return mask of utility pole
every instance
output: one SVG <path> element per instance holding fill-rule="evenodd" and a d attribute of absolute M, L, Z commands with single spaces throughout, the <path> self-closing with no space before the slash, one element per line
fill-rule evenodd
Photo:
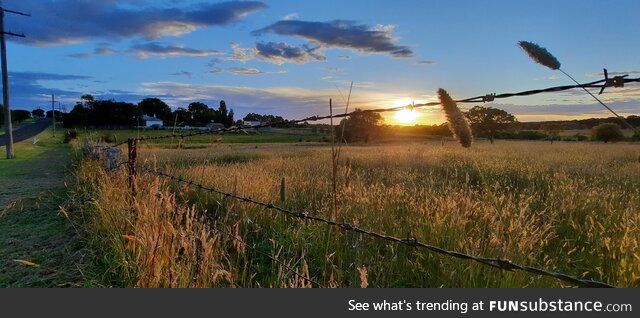
<path fill-rule="evenodd" d="M 52 94 L 51 97 L 52 97 L 51 101 L 52 111 L 53 129 L 53 137 L 55 138 L 56 123 L 55 118 L 55 107 L 54 105 L 55 101 L 54 94 Z"/>
<path fill-rule="evenodd" d="M 6 140 L 6 155 L 7 159 L 14 159 L 13 146 L 13 142 L 12 125 L 10 104 L 9 91 L 8 71 L 7 68 L 6 45 L 5 36 L 8 35 L 25 38 L 24 34 L 18 34 L 10 32 L 6 32 L 4 26 L 4 16 L 5 12 L 26 16 L 30 16 L 27 14 L 10 10 L 4 9 L 1 0 L 0 1 L 0 49 L 2 73 L 3 96 L 4 116 Z"/>

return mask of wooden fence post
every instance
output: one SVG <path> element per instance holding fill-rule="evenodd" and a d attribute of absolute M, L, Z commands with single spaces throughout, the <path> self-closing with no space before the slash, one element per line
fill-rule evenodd
<path fill-rule="evenodd" d="M 128 154 L 129 176 L 129 186 L 131 190 L 132 196 L 136 196 L 136 187 L 135 182 L 136 170 L 137 148 L 137 139 L 131 138 L 128 141 Z"/>

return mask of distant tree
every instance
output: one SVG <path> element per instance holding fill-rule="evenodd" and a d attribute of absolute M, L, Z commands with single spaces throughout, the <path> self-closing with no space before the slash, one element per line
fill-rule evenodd
<path fill-rule="evenodd" d="M 30 118 L 31 116 L 31 112 L 24 110 L 13 110 L 11 111 L 12 115 L 12 120 L 15 122 L 20 123 Z"/>
<path fill-rule="evenodd" d="M 138 103 L 138 105 L 141 113 L 150 116 L 155 116 L 155 117 L 168 122 L 171 118 L 171 108 L 164 102 L 160 99 L 156 98 L 147 98 Z"/>
<path fill-rule="evenodd" d="M 56 110 L 55 111 L 55 116 L 56 120 L 58 120 L 62 118 L 62 113 L 60 111 Z M 54 113 L 54 112 L 50 110 L 46 112 L 46 118 L 52 118 Z"/>
<path fill-rule="evenodd" d="M 513 115 L 503 110 L 491 107 L 475 106 L 468 111 L 465 115 L 469 121 L 470 124 L 475 135 L 486 137 L 493 143 L 496 135 L 498 132 L 511 130 L 516 128 L 519 123 Z"/>
<path fill-rule="evenodd" d="M 363 141 L 366 143 L 373 139 L 377 138 L 381 136 L 381 124 L 384 122 L 382 117 L 379 113 L 363 112 L 359 109 L 355 108 L 356 113 L 355 113 L 348 118 L 343 119 L 338 126 L 334 127 L 337 134 L 342 134 L 342 127 L 344 124 L 344 139 L 349 142 L 356 141 Z"/>
<path fill-rule="evenodd" d="M 610 123 L 603 123 L 592 128 L 591 132 L 592 140 L 606 142 L 604 143 L 619 141 L 624 139 L 620 126 L 618 124 Z"/>
<path fill-rule="evenodd" d="M 66 128 L 72 128 L 78 126 L 86 127 L 91 125 L 91 116 L 92 110 L 86 107 L 84 107 L 82 103 L 78 102 L 71 111 L 70 113 L 63 117 L 63 126 Z"/>
<path fill-rule="evenodd" d="M 234 113 L 233 109 L 230 109 L 225 123 L 225 127 L 230 127 L 234 125 Z"/>
<path fill-rule="evenodd" d="M 172 117 L 172 121 L 171 126 L 175 121 L 177 125 L 183 125 L 190 124 L 190 123 L 192 119 L 192 113 L 188 110 L 184 108 L 180 107 L 173 112 Z"/>
<path fill-rule="evenodd" d="M 193 102 L 188 105 L 188 109 L 192 116 L 191 124 L 196 125 L 205 125 L 215 120 L 216 114 L 214 110 L 209 108 L 208 105 L 201 102 Z"/>
<path fill-rule="evenodd" d="M 32 111 L 32 113 L 33 117 L 40 118 L 46 117 L 45 116 L 45 111 L 42 109 L 36 109 Z"/>
<path fill-rule="evenodd" d="M 557 123 L 550 122 L 546 123 L 542 123 L 540 126 L 540 130 L 544 131 L 551 143 L 558 139 L 560 133 L 565 130 L 565 126 L 561 123 Z"/>
<path fill-rule="evenodd" d="M 228 111 L 225 100 L 221 100 L 219 104 L 219 108 L 215 112 L 215 116 L 214 121 L 217 123 L 221 123 L 227 126 L 228 122 Z"/>

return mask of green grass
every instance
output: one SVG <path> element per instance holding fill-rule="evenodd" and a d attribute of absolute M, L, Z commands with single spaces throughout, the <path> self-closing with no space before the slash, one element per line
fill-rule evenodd
<path fill-rule="evenodd" d="M 228 143 L 283 143 L 306 142 L 320 142 L 329 139 L 327 135 L 322 134 L 293 131 L 289 132 L 284 129 L 275 129 L 277 130 L 257 133 L 246 134 L 241 132 L 229 132 L 222 134 L 208 134 L 184 139 L 184 145 L 193 144 Z M 162 130 L 134 130 L 130 129 L 122 130 L 85 130 L 77 129 L 81 138 L 89 138 L 106 140 L 110 143 L 116 143 L 125 141 L 129 138 L 135 138 L 163 136 L 172 134 L 172 130 L 168 129 Z M 180 142 L 180 137 L 153 141 L 148 141 L 144 143 L 167 144 L 172 144 L 176 145 Z M 175 134 L 187 134 L 199 132 L 195 130 L 191 131 L 188 130 L 182 131 L 177 130 Z"/>
<path fill-rule="evenodd" d="M 37 136 L 41 141 L 35 145 L 29 140 L 15 144 L 16 159 L 8 160 L 0 158 L 0 178 L 3 182 L 0 192 L 0 254 L 0 287 L 41 287 L 74 286 L 84 283 L 77 266 L 80 262 L 82 244 L 71 222 L 60 213 L 59 206 L 65 204 L 66 198 L 65 179 L 68 173 L 70 159 L 69 148 L 61 143 L 61 138 L 53 138 L 51 129 L 46 131 Z M 26 266 L 14 260 L 25 260 L 38 264 L 38 267 Z"/>

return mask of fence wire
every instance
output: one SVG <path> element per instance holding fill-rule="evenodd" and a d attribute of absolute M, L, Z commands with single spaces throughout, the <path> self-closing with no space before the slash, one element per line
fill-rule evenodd
<path fill-rule="evenodd" d="M 509 98 L 519 96 L 527 96 L 545 93 L 557 92 L 580 88 L 600 88 L 599 94 L 602 94 L 607 87 L 624 87 L 625 84 L 630 83 L 640 82 L 640 78 L 627 78 L 627 75 L 613 77 L 578 85 L 569 85 L 524 91 L 513 93 L 490 94 L 463 99 L 456 100 L 457 103 L 480 103 L 491 102 L 497 99 Z M 428 103 L 414 104 L 396 107 L 358 110 L 341 114 L 318 116 L 317 115 L 295 120 L 286 120 L 261 124 L 261 125 L 252 126 L 251 129 L 255 129 L 271 127 L 276 127 L 282 125 L 290 125 L 317 121 L 334 118 L 343 118 L 358 114 L 369 113 L 379 113 L 392 112 L 401 110 L 428 107 L 439 106 L 441 102 L 430 102 Z M 203 135 L 221 133 L 235 131 L 244 131 L 243 127 L 235 127 L 223 128 L 196 132 L 185 134 L 177 134 L 173 133 L 168 135 L 147 137 L 143 137 L 133 138 L 139 141 L 146 141 L 159 140 L 173 138 L 186 138 Z M 118 147 L 127 143 L 127 140 L 113 145 L 113 147 Z"/>
<path fill-rule="evenodd" d="M 336 221 L 302 211 L 294 211 L 269 203 L 256 200 L 249 197 L 244 197 L 200 184 L 190 180 L 168 174 L 159 170 L 146 167 L 141 165 L 137 165 L 138 168 L 151 174 L 162 177 L 208 192 L 213 193 L 272 210 L 300 219 L 323 223 L 340 229 L 344 231 L 353 232 L 378 239 L 405 245 L 410 247 L 426 249 L 426 250 L 460 259 L 468 260 L 499 269 L 512 272 L 515 271 L 522 271 L 541 276 L 549 277 L 576 285 L 585 287 L 608 288 L 614 288 L 616 287 L 607 283 L 598 281 L 583 279 L 566 274 L 547 270 L 526 265 L 518 264 L 506 259 L 470 255 L 460 252 L 447 250 L 443 248 L 418 241 L 416 237 L 400 238 L 364 229 L 352 224 Z"/>

